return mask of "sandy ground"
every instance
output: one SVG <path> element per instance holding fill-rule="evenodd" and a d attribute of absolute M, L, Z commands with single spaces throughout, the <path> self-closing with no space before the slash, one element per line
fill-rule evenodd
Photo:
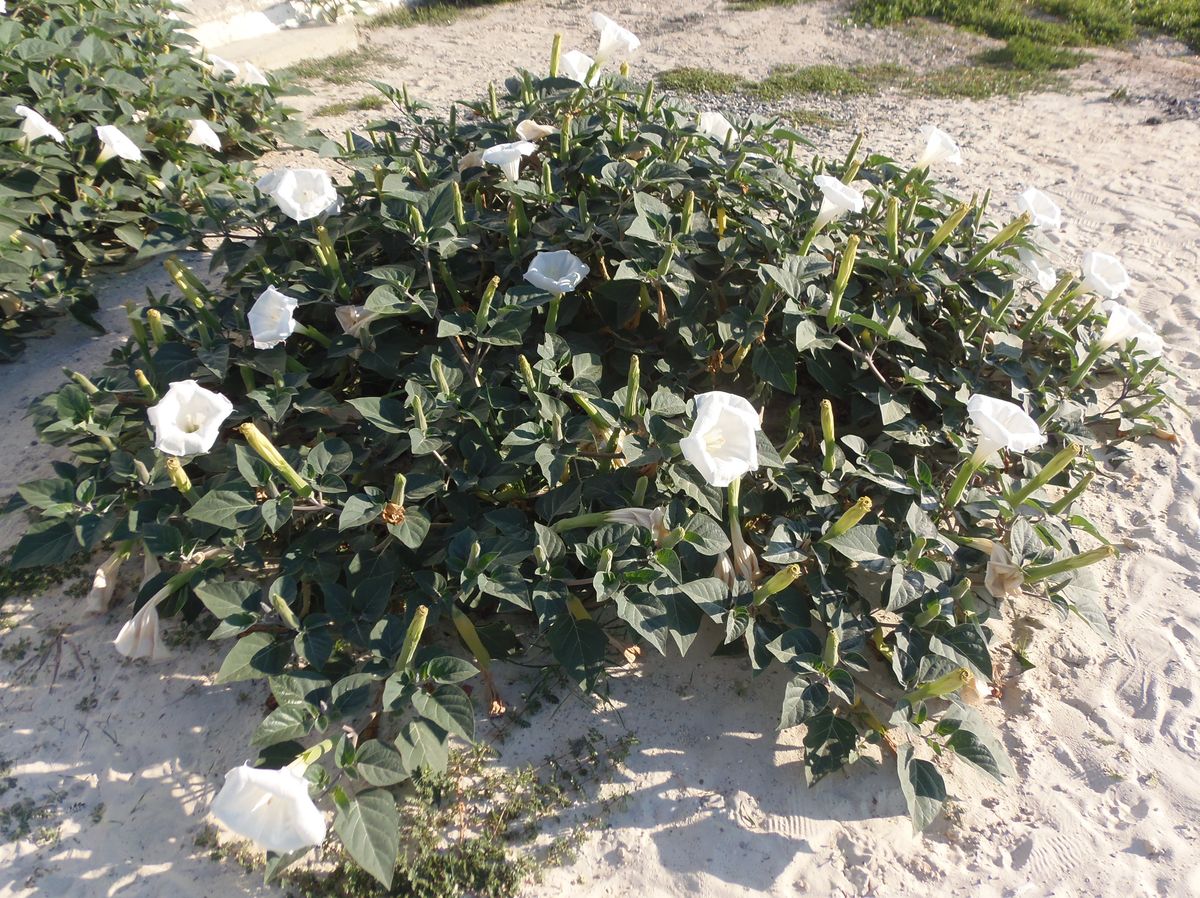
<path fill-rule="evenodd" d="M 1117 637 L 1107 648 L 1078 621 L 1035 631 L 1030 651 L 1038 667 L 1018 678 L 1008 671 L 1003 698 L 984 708 L 1015 760 L 1019 778 L 1002 788 L 952 764 L 950 812 L 924 838 L 913 837 L 888 763 L 804 787 L 794 735 L 773 733 L 782 686 L 778 673 L 753 678 L 740 662 L 708 658 L 702 644 L 685 660 L 651 659 L 613 678 L 610 707 L 593 710 L 576 700 L 542 712 L 499 746 L 504 764 L 538 761 L 592 726 L 613 737 L 632 731 L 640 741 L 613 786 L 627 796 L 574 860 L 526 889 L 527 898 L 625 896 L 1011 896 L 1066 898 L 1200 896 L 1200 542 L 1200 421 L 1172 412 L 1179 440 L 1138 446 L 1130 464 L 1105 472 L 1086 507 L 1101 529 L 1124 543 L 1123 555 L 1100 571 Z M 220 650 L 195 634 L 167 665 L 124 664 L 109 646 L 123 615 L 81 618 L 78 600 L 54 594 L 5 606 L 9 628 L 0 638 L 0 760 L 0 811 L 27 800 L 34 811 L 30 835 L 10 840 L 14 816 L 0 814 L 0 896 L 233 896 L 278 894 L 231 867 L 213 864 L 194 842 L 223 771 L 246 758 L 262 695 L 258 686 L 213 686 Z M 1120 255 L 1135 282 L 1126 299 L 1162 330 L 1183 406 L 1200 414 L 1200 122 L 1179 120 L 1150 125 L 1166 99 L 1200 95 L 1200 61 L 1158 41 L 1130 53 L 1104 52 L 1075 75 L 1073 91 L 982 103 L 915 99 L 898 93 L 823 104 L 848 126 L 813 138 L 842 152 L 858 127 L 871 148 L 906 157 L 920 123 L 935 122 L 960 139 L 966 164 L 947 175 L 962 194 L 991 187 L 998 203 L 1031 183 L 1059 198 L 1067 220 L 1055 252 L 1065 266 L 1094 246 Z M 731 14 L 715 0 L 617 0 L 605 9 L 643 37 L 638 73 L 693 63 L 761 77 L 773 64 L 917 59 L 932 66 L 954 59 L 965 43 L 936 29 L 883 32 L 842 27 L 835 3 Z M 542 69 L 554 30 L 585 51 L 595 39 L 578 3 L 532 1 L 463 18 L 456 26 L 372 33 L 403 61 L 372 72 L 440 105 L 518 67 Z M 0 368 L 0 495 L 49 468 L 21 412 L 28 399 L 58 383 L 58 365 L 88 366 L 118 337 L 94 338 L 65 323 L 54 338 L 34 344 L 18 364 Z M 109 308 L 164 279 L 150 269 L 112 279 L 104 293 Z M 320 87 L 305 109 L 355 91 Z M 0 518 L 0 546 L 16 538 L 21 521 Z M 319 124 L 336 130 L 374 117 L 358 113 Z M 1145 100 L 1128 104 L 1105 101 L 1117 87 Z"/>

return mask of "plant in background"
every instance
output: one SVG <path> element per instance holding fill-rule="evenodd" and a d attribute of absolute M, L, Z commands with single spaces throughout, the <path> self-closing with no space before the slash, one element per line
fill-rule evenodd
<path fill-rule="evenodd" d="M 288 120 L 267 79 L 252 66 L 198 59 L 171 2 L 133 3 L 122 0 L 38 0 L 17 4 L 0 22 L 0 359 L 9 359 L 21 349 L 20 337 L 46 316 L 68 311 L 93 326 L 96 306 L 86 279 L 92 266 L 134 262 L 192 245 L 215 228 L 217 219 L 228 225 L 233 192 L 248 193 L 248 160 L 281 140 L 303 141 L 299 123 Z"/>
<path fill-rule="evenodd" d="M 1036 249 L 1027 215 L 995 227 L 984 202 L 963 202 L 940 191 L 924 164 L 958 154 L 949 136 L 934 134 L 921 166 L 852 149 L 844 160 L 800 160 L 802 137 L 771 119 L 737 121 L 737 143 L 701 133 L 695 112 L 591 66 L 577 77 L 518 75 L 501 91 L 438 116 L 382 84 L 401 118 L 349 136 L 338 157 L 350 180 L 310 218 L 260 200 L 257 234 L 228 236 L 214 256 L 226 279 L 214 290 L 171 262 L 177 290 L 130 314 L 133 336 L 98 373 L 73 378 L 33 407 L 41 438 L 71 452 L 53 476 L 20 489 L 37 518 L 14 552 L 15 568 L 53 565 L 114 540 L 162 564 L 132 602 L 166 618 L 212 616 L 215 638 L 231 641 L 219 681 L 267 678 L 276 705 L 253 735 L 257 767 L 302 769 L 350 856 L 387 884 L 400 849 L 398 795 L 447 763 L 452 740 L 475 737 L 475 705 L 463 685 L 479 676 L 494 714 L 504 710 L 489 673 L 492 662 L 518 651 L 556 665 L 580 688 L 594 688 L 635 643 L 686 653 L 706 627 L 757 670 L 780 664 L 791 672 L 778 726 L 804 726 L 805 772 L 813 782 L 868 755 L 893 757 L 916 826 L 928 825 L 946 796 L 936 758 L 949 751 L 998 778 L 1013 771 L 1001 745 L 963 695 L 989 694 L 1001 653 L 988 621 L 1006 612 L 1005 596 L 1021 588 L 1107 632 L 1088 566 L 1113 552 L 1073 504 L 1089 483 L 1093 447 L 1116 459 L 1126 438 L 1161 430 L 1167 370 L 1129 337 L 1077 374 L 1104 324 L 1070 274 L 1047 290 L 1018 277 L 1018 251 Z M 482 161 L 530 120 L 557 127 L 506 170 Z M 191 380 L 216 398 L 163 415 L 163 403 Z M 273 323 L 295 322 L 262 341 L 256 311 L 272 295 Z M 981 446 L 962 464 L 972 420 Z M 154 445 L 172 427 L 182 432 L 180 445 Z M 300 855 L 273 854 L 273 873 Z"/>

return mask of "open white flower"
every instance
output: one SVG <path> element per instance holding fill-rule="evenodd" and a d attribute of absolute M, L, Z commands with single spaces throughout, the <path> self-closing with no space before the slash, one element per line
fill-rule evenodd
<path fill-rule="evenodd" d="M 365 306 L 357 305 L 348 305 L 335 308 L 335 317 L 346 335 L 356 336 L 369 323 L 377 317 L 376 313 L 367 311 Z"/>
<path fill-rule="evenodd" d="M 19 105 L 14 108 L 14 112 L 22 117 L 23 121 L 20 127 L 23 134 L 23 144 L 26 148 L 33 142 L 39 139 L 48 137 L 58 143 L 65 143 L 65 138 L 61 131 L 50 123 L 39 113 L 28 106 Z"/>
<path fill-rule="evenodd" d="M 206 389 L 193 380 L 184 380 L 171 383 L 166 393 L 147 413 L 155 433 L 155 448 L 168 455 L 187 456 L 207 453 L 215 443 L 223 423 L 233 410 L 232 404 L 225 396 Z"/>
<path fill-rule="evenodd" d="M 520 163 L 522 158 L 536 152 L 537 146 L 534 142 L 522 141 L 499 144 L 484 149 L 481 156 L 482 162 L 500 167 L 506 179 L 513 182 L 519 180 L 519 173 Z"/>
<path fill-rule="evenodd" d="M 1101 309 L 1107 314 L 1107 323 L 1098 341 L 1101 346 L 1106 349 L 1119 343 L 1153 357 L 1161 356 L 1164 349 L 1164 341 L 1146 321 L 1134 311 L 1113 300 L 1108 300 L 1101 304 Z"/>
<path fill-rule="evenodd" d="M 1046 439 L 1037 423 L 1019 406 L 1014 403 L 980 394 L 973 394 L 967 402 L 967 410 L 971 420 L 980 433 L 978 445 L 972 457 L 972 463 L 976 465 L 986 464 L 1001 448 L 1018 453 L 1027 452 L 1044 444 Z"/>
<path fill-rule="evenodd" d="M 292 768 L 273 770 L 242 765 L 227 772 L 224 785 L 213 801 L 210 812 L 217 821 L 234 834 L 251 840 L 264 850 L 282 854 L 321 844 L 327 834 L 324 817 L 309 795 L 307 780 Z"/>
<path fill-rule="evenodd" d="M 598 48 L 596 54 L 596 59 L 603 63 L 619 55 L 631 56 L 640 46 L 640 39 L 634 34 L 600 12 L 594 12 L 592 16 L 593 23 L 600 32 Z"/>
<path fill-rule="evenodd" d="M 1024 574 L 1021 567 L 1014 563 L 1008 550 L 997 542 L 992 548 L 985 574 L 985 588 L 996 598 L 1020 594 L 1024 581 Z"/>
<path fill-rule="evenodd" d="M 745 398 L 722 391 L 713 391 L 695 396 L 695 419 L 690 433 L 679 444 L 684 456 L 701 474 L 710 485 L 724 488 L 742 475 L 758 468 L 757 433 L 761 428 L 759 414 Z"/>
<path fill-rule="evenodd" d="M 98 162 L 102 163 L 116 156 L 128 161 L 142 161 L 144 157 L 141 151 L 133 141 L 115 126 L 109 125 L 95 127 L 96 134 L 102 145 L 101 151 L 98 157 Z"/>
<path fill-rule="evenodd" d="M 813 178 L 815 184 L 822 192 L 822 201 L 815 224 L 818 230 L 835 220 L 849 213 L 859 213 L 863 210 L 865 203 L 863 195 L 857 190 L 837 178 L 825 175 L 819 175 Z"/>
<path fill-rule="evenodd" d="M 596 61 L 579 50 L 572 50 L 560 55 L 559 71 L 562 76 L 587 86 L 594 86 L 599 81 L 599 73 L 594 73 L 590 79 L 588 75 Z"/>
<path fill-rule="evenodd" d="M 722 113 L 709 111 L 700 113 L 697 119 L 697 127 L 698 131 L 723 144 L 728 141 L 735 144 L 739 138 L 739 133 Z"/>
<path fill-rule="evenodd" d="M 1130 279 L 1120 260 L 1114 256 L 1098 251 L 1090 251 L 1084 255 L 1081 268 L 1082 278 L 1081 288 L 1086 292 L 1095 293 L 1106 299 L 1115 299 L 1129 287 Z"/>
<path fill-rule="evenodd" d="M 232 78 L 237 78 L 239 74 L 239 66 L 235 63 L 224 58 L 213 54 L 209 54 L 210 67 L 212 74 L 218 77 L 228 75 Z"/>
<path fill-rule="evenodd" d="M 248 62 L 242 63 L 241 82 L 244 84 L 254 86 L 269 86 L 270 84 L 268 77 L 262 70 L 252 63 Z"/>
<path fill-rule="evenodd" d="M 283 213 L 299 222 L 309 220 L 327 212 L 336 212 L 340 207 L 340 200 L 330 175 L 322 169 L 292 169 L 278 169 L 262 177 L 255 183 L 260 192 L 271 197 Z"/>
<path fill-rule="evenodd" d="M 216 151 L 221 151 L 221 140 L 209 123 L 201 119 L 189 120 L 190 131 L 186 141 L 189 144 L 208 147 Z"/>
<path fill-rule="evenodd" d="M 160 621 L 157 609 L 157 602 L 152 598 L 123 625 L 114 641 L 115 648 L 121 655 L 133 659 L 145 659 L 156 661 L 169 657 L 170 652 L 162 641 Z"/>
<path fill-rule="evenodd" d="M 926 125 L 921 127 L 921 133 L 925 140 L 925 147 L 915 163 L 916 168 L 920 169 L 943 163 L 962 165 L 962 158 L 959 148 L 954 140 L 947 133 L 932 125 Z"/>
<path fill-rule="evenodd" d="M 525 119 L 518 123 L 516 127 L 516 132 L 519 138 L 523 141 L 536 141 L 549 136 L 559 133 L 560 128 L 550 125 L 542 125 L 533 120 Z"/>
<path fill-rule="evenodd" d="M 1041 254 L 1026 247 L 1019 247 L 1017 251 L 1017 265 L 1025 275 L 1036 283 L 1042 290 L 1047 291 L 1054 287 L 1057 281 L 1057 272 L 1051 263 Z"/>
<path fill-rule="evenodd" d="M 247 317 L 255 349 L 269 349 L 284 342 L 299 327 L 293 315 L 299 304 L 298 300 L 279 291 L 272 287 L 267 287 L 257 298 L 247 313 Z"/>
<path fill-rule="evenodd" d="M 1043 230 L 1054 230 L 1060 227 L 1062 223 L 1062 212 L 1059 206 L 1045 193 L 1031 186 L 1017 197 L 1016 204 L 1020 212 L 1029 214 L 1033 226 Z"/>
<path fill-rule="evenodd" d="M 537 253 L 531 262 L 525 274 L 525 280 L 537 287 L 559 296 L 573 291 L 590 271 L 589 267 L 580 259 L 570 252 L 565 250 Z"/>

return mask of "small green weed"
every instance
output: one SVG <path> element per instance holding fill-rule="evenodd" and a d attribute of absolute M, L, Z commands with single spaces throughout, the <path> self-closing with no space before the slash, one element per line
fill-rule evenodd
<path fill-rule="evenodd" d="M 316 116 L 338 116 L 357 111 L 369 111 L 382 109 L 387 103 L 386 99 L 380 95 L 368 95 L 354 100 L 335 102 L 323 105 L 315 109 L 312 114 Z"/>
<path fill-rule="evenodd" d="M 395 57 L 381 48 L 368 46 L 327 57 L 300 62 L 284 70 L 281 74 L 284 78 L 318 80 L 337 85 L 348 85 L 362 81 L 362 69 L 373 64 L 385 64 L 395 62 Z"/>
<path fill-rule="evenodd" d="M 1055 47 L 1035 42 L 1023 37 L 1014 37 L 1003 47 L 984 52 L 977 57 L 978 61 L 990 66 L 1013 69 L 1028 72 L 1040 72 L 1064 70 L 1076 67 L 1092 58 L 1089 54 L 1060 47 Z"/>
<path fill-rule="evenodd" d="M 370 18 L 365 25 L 369 28 L 396 27 L 412 27 L 421 25 L 442 26 L 450 25 L 470 9 L 506 4 L 516 0 L 434 0 L 434 2 L 425 2 L 410 6 L 402 6 L 385 11 Z"/>

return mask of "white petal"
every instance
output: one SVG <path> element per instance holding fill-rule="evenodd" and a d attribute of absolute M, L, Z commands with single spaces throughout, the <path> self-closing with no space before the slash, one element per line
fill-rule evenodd
<path fill-rule="evenodd" d="M 217 151 L 221 151 L 221 143 L 220 138 L 208 122 L 200 119 L 189 120 L 190 130 L 186 142 L 194 145 L 205 146 Z"/>

